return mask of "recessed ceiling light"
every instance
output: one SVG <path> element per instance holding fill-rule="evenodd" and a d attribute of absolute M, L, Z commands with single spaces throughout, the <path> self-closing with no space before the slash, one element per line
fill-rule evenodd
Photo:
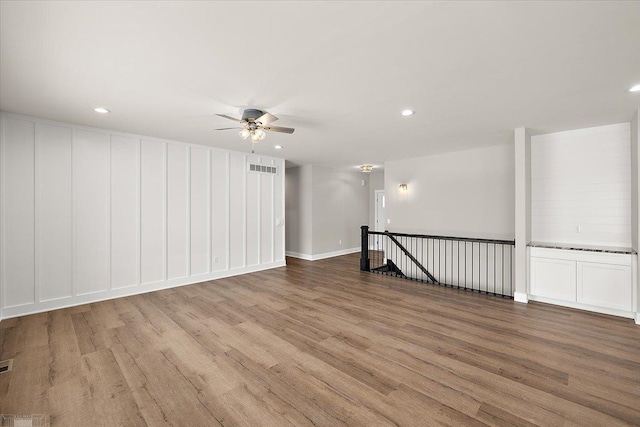
<path fill-rule="evenodd" d="M 405 111 L 404 109 L 401 113 L 402 116 L 410 116 L 416 113 L 415 112 L 415 111 L 407 109 Z"/>
<path fill-rule="evenodd" d="M 97 107 L 93 109 L 95 110 L 94 111 L 101 114 L 106 114 L 110 112 L 111 111 L 103 107 Z"/>
<path fill-rule="evenodd" d="M 628 91 L 633 92 L 640 92 L 640 84 L 634 86 Z"/>
<path fill-rule="evenodd" d="M 276 149 L 279 150 L 283 148 L 281 145 L 277 145 L 273 147 Z"/>

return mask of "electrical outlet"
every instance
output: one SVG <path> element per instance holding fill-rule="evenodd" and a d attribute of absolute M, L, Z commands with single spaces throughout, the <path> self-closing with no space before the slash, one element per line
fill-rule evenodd
<path fill-rule="evenodd" d="M 576 227 L 576 232 L 579 233 L 581 232 L 581 226 L 579 225 L 577 226 Z"/>
<path fill-rule="evenodd" d="M 213 263 L 215 263 L 219 262 L 219 258 L 216 256 L 214 256 L 213 259 Z"/>

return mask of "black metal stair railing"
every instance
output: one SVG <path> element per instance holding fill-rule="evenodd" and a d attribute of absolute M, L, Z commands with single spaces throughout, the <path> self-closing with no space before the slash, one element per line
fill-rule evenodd
<path fill-rule="evenodd" d="M 360 270 L 433 284 L 509 298 L 513 298 L 514 285 L 513 260 L 515 241 L 508 240 L 482 239 L 400 233 L 369 231 L 369 226 L 362 226 Z"/>

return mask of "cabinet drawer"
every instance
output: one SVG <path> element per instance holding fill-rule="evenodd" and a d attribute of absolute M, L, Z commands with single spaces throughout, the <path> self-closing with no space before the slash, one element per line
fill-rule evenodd
<path fill-rule="evenodd" d="M 633 294 L 631 266 L 577 262 L 577 301 L 581 303 L 597 306 L 629 311 L 632 310 L 632 298 Z"/>
<path fill-rule="evenodd" d="M 532 257 L 553 259 L 561 259 L 573 261 L 584 262 L 602 263 L 606 264 L 627 265 L 631 267 L 633 255 L 629 254 L 607 253 L 573 250 L 532 247 L 530 249 L 530 254 Z"/>
<path fill-rule="evenodd" d="M 576 262 L 574 261 L 532 257 L 530 266 L 531 268 L 531 294 L 541 296 L 567 301 L 576 302 Z"/>

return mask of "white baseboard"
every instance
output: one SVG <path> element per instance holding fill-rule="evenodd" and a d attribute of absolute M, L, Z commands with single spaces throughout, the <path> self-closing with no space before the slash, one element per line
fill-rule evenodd
<path fill-rule="evenodd" d="M 635 323 L 638 325 L 640 325 L 640 312 L 637 312 L 635 315 Z"/>
<path fill-rule="evenodd" d="M 60 298 L 41 302 L 10 307 L 2 309 L 1 316 L 1 320 L 75 306 L 129 296 L 204 282 L 239 275 L 271 269 L 286 266 L 285 260 L 270 263 L 212 272 L 205 274 L 157 282 L 134 285 L 128 287 L 102 291 L 86 294 Z"/>
<path fill-rule="evenodd" d="M 290 251 L 286 251 L 286 256 L 297 258 L 310 261 L 314 261 L 328 258 L 350 254 L 360 252 L 360 247 L 355 247 L 357 248 L 352 248 L 343 250 L 328 252 L 314 255 L 308 254 L 299 253 Z"/>
<path fill-rule="evenodd" d="M 517 302 L 524 303 L 528 303 L 528 293 L 514 292 L 514 301 Z"/>
<path fill-rule="evenodd" d="M 289 251 L 285 251 L 285 256 L 290 257 L 297 258 L 309 261 L 312 261 L 312 255 L 295 252 Z"/>

